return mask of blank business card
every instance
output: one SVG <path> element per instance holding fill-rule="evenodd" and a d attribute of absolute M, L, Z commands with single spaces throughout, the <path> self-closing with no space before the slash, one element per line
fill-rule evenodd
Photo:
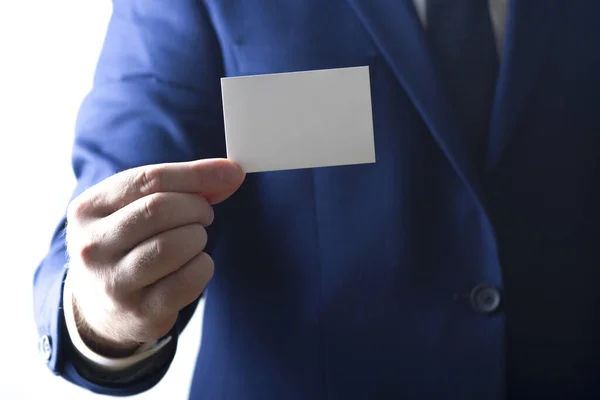
<path fill-rule="evenodd" d="M 370 163 L 375 162 L 374 142 L 369 71 L 368 66 L 335 69 L 223 78 L 221 80 L 227 152 L 228 158 L 237 162 L 246 173 L 255 172 Z"/>

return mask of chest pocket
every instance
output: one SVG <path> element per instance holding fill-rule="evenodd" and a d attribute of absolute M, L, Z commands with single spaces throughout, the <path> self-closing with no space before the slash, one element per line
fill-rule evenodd
<path fill-rule="evenodd" d="M 226 75 L 232 76 L 291 72 L 322 69 L 364 66 L 372 65 L 377 54 L 376 48 L 371 37 L 355 13 L 344 0 L 257 0 L 251 2 L 235 0 L 207 0 L 212 15 L 216 22 L 215 26 L 223 48 L 226 64 Z"/>

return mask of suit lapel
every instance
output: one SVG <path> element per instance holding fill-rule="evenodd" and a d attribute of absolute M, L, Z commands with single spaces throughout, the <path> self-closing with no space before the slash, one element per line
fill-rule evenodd
<path fill-rule="evenodd" d="M 506 29 L 504 52 L 496 90 L 494 106 L 492 112 L 486 163 L 488 174 L 497 165 L 514 134 L 517 121 L 520 113 L 531 91 L 536 83 L 536 77 L 542 65 L 551 43 L 552 36 L 557 33 L 555 22 L 559 14 L 560 4 L 568 3 L 557 0 L 531 1 L 525 0 L 510 0 L 509 11 Z"/>
<path fill-rule="evenodd" d="M 413 0 L 374 1 L 370 0 L 346 0 L 355 11 L 366 28 L 373 38 L 374 42 L 422 116 L 430 131 L 465 184 L 480 202 L 481 194 L 479 184 L 479 177 L 476 171 L 474 160 L 468 150 L 468 144 L 450 104 L 442 80 L 429 51 L 425 34 L 413 4 Z"/>

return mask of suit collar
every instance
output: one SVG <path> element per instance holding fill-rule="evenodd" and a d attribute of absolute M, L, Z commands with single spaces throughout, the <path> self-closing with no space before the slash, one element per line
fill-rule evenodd
<path fill-rule="evenodd" d="M 468 150 L 468 144 L 453 110 L 439 73 L 428 48 L 425 32 L 414 7 L 413 0 L 399 0 L 382 2 L 369 0 L 346 0 L 355 11 L 373 39 L 375 44 L 395 75 L 402 85 L 437 142 L 464 183 L 477 199 L 481 201 L 481 192 L 474 159 Z"/>
<path fill-rule="evenodd" d="M 429 51 L 425 33 L 414 7 L 413 0 L 398 0 L 385 2 L 368 0 L 346 0 L 355 11 L 371 36 L 379 50 L 423 118 L 431 133 L 466 186 L 482 205 L 481 179 L 473 158 L 469 153 L 467 142 L 445 92 L 443 82 Z M 511 0 L 505 33 L 504 46 L 491 120 L 491 125 L 486 164 L 488 173 L 498 162 L 514 132 L 518 116 L 531 90 L 549 47 L 553 24 L 558 14 L 560 0 L 528 1 Z"/>

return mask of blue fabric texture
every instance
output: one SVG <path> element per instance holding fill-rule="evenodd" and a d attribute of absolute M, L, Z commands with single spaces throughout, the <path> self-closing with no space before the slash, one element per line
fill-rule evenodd
<path fill-rule="evenodd" d="M 190 394 L 191 399 L 591 399 L 600 397 L 600 206 L 600 113 L 600 23 L 600 2 L 593 0 L 571 2 L 555 0 L 512 1 L 481 169 L 476 166 L 461 120 L 410 0 L 163 1 L 116 0 L 93 89 L 80 109 L 72 161 L 79 182 L 73 195 L 118 171 L 143 164 L 225 156 L 220 77 L 366 65 L 370 67 L 377 163 L 366 165 L 250 174 L 238 193 L 216 208 L 216 221 L 208 235 L 217 271 L 207 290 L 202 342 Z M 167 368 L 159 368 L 140 384 L 98 384 L 77 369 L 60 310 L 65 246 L 60 227 L 48 254 L 37 270 L 34 284 L 35 316 L 40 335 L 49 335 L 55 348 L 47 367 L 68 380 L 96 392 L 122 396 L 144 391 L 158 382 Z M 502 292 L 502 308 L 491 315 L 475 311 L 467 296 L 479 284 L 493 285 Z M 188 309 L 181 317 L 175 334 L 182 329 L 191 314 Z"/>

